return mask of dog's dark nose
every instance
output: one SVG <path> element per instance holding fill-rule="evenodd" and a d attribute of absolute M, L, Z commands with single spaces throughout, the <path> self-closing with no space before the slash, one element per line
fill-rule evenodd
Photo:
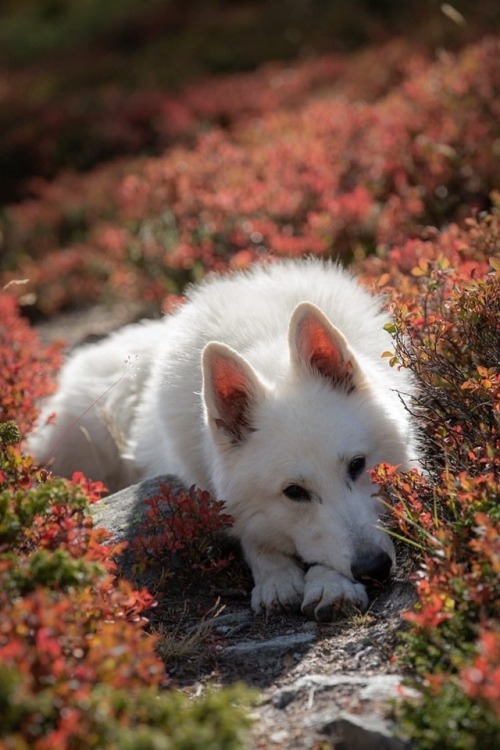
<path fill-rule="evenodd" d="M 369 583 L 373 581 L 380 583 L 384 582 L 389 578 L 392 566 L 392 561 L 390 556 L 385 552 L 381 550 L 375 553 L 369 553 L 356 558 L 354 562 L 351 566 L 352 577 L 356 580 L 365 583 Z"/>

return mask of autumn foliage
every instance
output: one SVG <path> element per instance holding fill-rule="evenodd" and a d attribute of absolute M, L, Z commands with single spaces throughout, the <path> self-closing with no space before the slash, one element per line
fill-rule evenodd
<path fill-rule="evenodd" d="M 30 328 L 28 323 L 19 316 L 18 305 L 14 295 L 0 293 L 0 424 L 14 419 L 23 434 L 32 427 L 37 413 L 36 401 L 50 394 L 54 387 L 53 378 L 60 364 L 60 347 L 53 345 L 49 347 L 41 347 L 38 342 L 38 337 Z"/>
<path fill-rule="evenodd" d="M 392 246 L 421 235 L 422 227 L 437 226 L 490 206 L 490 193 L 499 183 L 499 161 L 496 155 L 500 96 L 499 41 L 489 37 L 460 53 L 430 64 L 409 49 L 400 47 L 386 85 L 375 86 L 368 72 L 388 50 L 376 50 L 359 62 L 367 76 L 361 76 L 354 63 L 341 65 L 332 60 L 264 70 L 243 87 L 239 81 L 207 82 L 181 96 L 179 106 L 189 107 L 195 122 L 214 122 L 230 108 L 229 127 L 212 126 L 198 136 L 193 146 L 174 145 L 160 157 L 102 166 L 84 177 L 68 174 L 51 183 L 33 182 L 34 198 L 7 209 L 3 224 L 6 257 L 16 258 L 15 268 L 3 277 L 30 279 L 22 297 L 44 315 L 77 305 L 120 298 L 145 300 L 157 307 L 164 305 L 166 296 L 207 271 L 242 266 L 270 254 L 295 255 L 305 252 L 348 257 L 378 246 Z M 347 76 L 345 86 L 339 86 L 339 74 Z"/>
<path fill-rule="evenodd" d="M 231 516 L 224 512 L 224 503 L 213 499 L 207 491 L 192 487 L 189 491 L 173 492 L 169 485 L 162 484 L 159 492 L 146 501 L 147 509 L 136 539 L 131 541 L 131 550 L 138 563 L 150 567 L 157 566 L 168 570 L 167 576 L 174 579 L 173 583 L 186 591 L 201 583 L 208 584 L 235 559 L 231 551 L 223 549 L 222 538 L 223 532 L 231 528 L 233 520 Z"/>
<path fill-rule="evenodd" d="M 155 126 L 166 133 L 163 154 L 103 164 L 85 174 L 63 173 L 51 182 L 33 180 L 30 198 L 5 208 L 1 221 L 2 253 L 1 286 L 26 278 L 28 283 L 8 286 L 0 296 L 0 700 L 1 748 L 173 747 L 177 717 L 202 722 L 195 705 L 188 708 L 176 694 L 152 700 L 168 674 L 155 654 L 155 639 L 145 628 L 153 597 L 118 578 L 114 558 L 120 552 L 91 521 L 87 507 L 103 491 L 81 476 L 67 482 L 38 471 L 20 449 L 20 440 L 34 424 L 38 400 L 50 392 L 59 362 L 58 348 L 42 346 L 16 306 L 35 318 L 90 304 L 140 300 L 152 310 L 168 309 L 187 283 L 211 271 L 245 267 L 253 261 L 306 252 L 351 261 L 365 284 L 385 295 L 393 314 L 394 351 L 386 354 L 392 366 L 411 368 L 420 389 L 414 402 L 406 404 L 420 424 L 424 472 L 398 473 L 395 467 L 379 466 L 373 475 L 394 511 L 394 532 L 412 552 L 417 605 L 404 616 L 406 624 L 399 657 L 421 697 L 400 709 L 401 728 L 424 749 L 493 747 L 500 719 L 499 536 L 500 292 L 499 146 L 500 98 L 499 39 L 490 36 L 467 48 L 432 59 L 400 41 L 353 56 L 340 55 L 264 67 L 255 73 L 202 80 L 175 96 L 157 92 L 140 100 L 109 108 L 109 121 L 129 121 L 135 109 L 156 115 Z M 198 489 L 174 497 L 166 486 L 150 503 L 144 526 L 132 547 L 141 565 L 163 565 L 176 575 L 176 559 L 205 582 L 231 561 L 216 545 L 216 534 L 230 523 L 219 502 Z M 224 717 L 229 745 L 240 736 L 226 707 L 211 703 L 207 715 Z"/>
<path fill-rule="evenodd" d="M 500 345 L 500 262 L 483 251 L 498 249 L 500 225 L 497 217 L 489 216 L 479 222 L 469 221 L 467 230 L 453 230 L 455 250 L 447 253 L 447 232 L 425 253 L 421 244 L 417 264 L 406 281 L 415 291 L 414 302 L 397 306 L 391 328 L 396 341 L 392 365 L 409 367 L 415 374 L 420 391 L 412 407 L 421 425 L 427 475 L 415 471 L 398 475 L 393 467 L 381 466 L 373 474 L 393 508 L 398 530 L 417 552 L 418 565 L 414 577 L 419 604 L 404 616 L 408 624 L 400 659 L 410 667 L 423 697 L 421 703 L 407 705 L 403 721 L 408 735 L 419 742 L 419 747 L 471 748 L 492 745 L 498 732 L 500 689 L 500 517 L 497 504 L 500 493 L 500 375 L 497 364 Z"/>

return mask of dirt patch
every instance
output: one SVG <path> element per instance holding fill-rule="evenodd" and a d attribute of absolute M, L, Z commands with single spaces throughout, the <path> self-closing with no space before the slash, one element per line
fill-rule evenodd
<path fill-rule="evenodd" d="M 131 302 L 133 303 L 114 304 L 111 308 L 104 305 L 97 305 L 90 308 L 68 312 L 37 324 L 36 329 L 42 342 L 46 344 L 58 340 L 64 341 L 70 348 L 82 344 L 91 343 L 99 340 L 125 325 L 136 322 L 143 318 L 150 318 L 155 312 L 148 306 L 141 303 Z"/>

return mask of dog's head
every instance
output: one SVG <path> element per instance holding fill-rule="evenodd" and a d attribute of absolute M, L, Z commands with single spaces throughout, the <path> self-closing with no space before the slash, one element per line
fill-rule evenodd
<path fill-rule="evenodd" d="M 320 563 L 331 567 L 353 580 L 387 579 L 394 561 L 394 549 L 390 538 L 379 523 L 383 508 L 367 470 L 382 461 L 400 465 L 407 462 L 408 425 L 402 416 L 397 394 L 370 376 L 370 362 L 355 355 L 344 337 L 318 308 L 309 303 L 301 303 L 294 311 L 289 324 L 289 361 L 286 369 L 274 384 L 267 383 L 242 356 L 227 346 L 214 342 L 208 344 L 203 353 L 203 395 L 206 418 L 212 438 L 214 489 L 235 518 L 235 533 L 241 540 L 259 548 L 297 556 L 309 564 Z"/>

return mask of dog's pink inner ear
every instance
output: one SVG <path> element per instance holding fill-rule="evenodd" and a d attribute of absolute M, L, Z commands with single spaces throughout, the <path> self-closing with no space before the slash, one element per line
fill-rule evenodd
<path fill-rule="evenodd" d="M 324 377 L 332 381 L 335 386 L 341 385 L 350 389 L 354 388 L 353 377 L 353 363 L 344 353 L 340 343 L 336 340 L 334 332 L 327 329 L 321 320 L 314 315 L 305 315 L 298 324 L 297 331 L 297 350 L 299 358 Z"/>
<path fill-rule="evenodd" d="M 242 369 L 238 363 L 223 355 L 217 355 L 212 358 L 211 373 L 214 402 L 218 415 L 215 419 L 216 426 L 224 429 L 238 440 L 242 439 L 244 432 L 249 427 L 249 414 L 254 397 L 252 383 L 247 373 Z"/>

